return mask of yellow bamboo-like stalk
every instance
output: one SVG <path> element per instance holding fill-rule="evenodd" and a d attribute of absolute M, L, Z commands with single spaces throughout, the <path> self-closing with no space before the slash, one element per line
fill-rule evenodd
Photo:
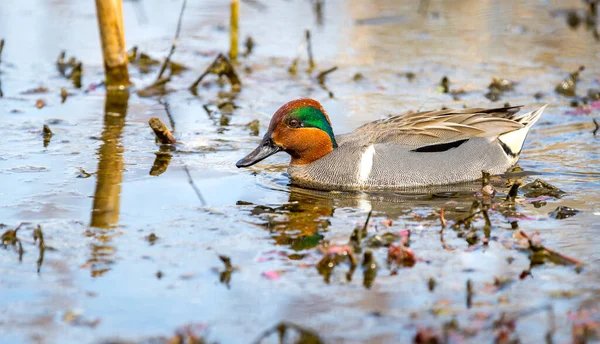
<path fill-rule="evenodd" d="M 125 119 L 129 96 L 128 90 L 113 90 L 107 90 L 105 106 L 104 129 L 101 136 L 102 143 L 98 151 L 99 159 L 97 171 L 97 181 L 95 190 L 91 220 L 91 226 L 94 227 L 107 229 L 118 223 L 119 218 L 122 175 L 124 170 L 123 149 L 121 138 L 125 123 Z"/>
<path fill-rule="evenodd" d="M 127 66 L 128 60 L 125 42 L 125 33 L 123 21 L 122 6 L 122 0 L 96 0 L 96 6 L 103 56 L 105 70 L 106 82 L 107 87 L 113 87 L 122 88 L 130 85 Z"/>
<path fill-rule="evenodd" d="M 239 22 L 239 0 L 232 0 L 231 3 L 230 26 L 230 60 L 233 62 L 237 61 L 238 51 Z"/>

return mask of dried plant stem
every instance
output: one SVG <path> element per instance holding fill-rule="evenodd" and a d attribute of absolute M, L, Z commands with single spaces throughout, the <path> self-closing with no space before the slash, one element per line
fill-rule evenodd
<path fill-rule="evenodd" d="M 175 51 L 179 37 L 181 29 L 183 15 L 186 7 L 187 0 L 183 0 L 182 6 L 179 17 L 178 21 L 175 35 L 172 43 L 171 48 L 167 57 L 163 63 L 156 80 L 160 80 L 164 73 L 167 67 L 169 66 L 170 60 Z"/>
<path fill-rule="evenodd" d="M 230 27 L 230 50 L 229 55 L 232 62 L 234 62 L 237 60 L 238 52 L 238 42 L 239 30 L 239 0 L 231 0 Z"/>
<path fill-rule="evenodd" d="M 122 0 L 96 0 L 97 15 L 101 40 L 105 70 L 106 82 L 107 87 L 124 88 L 130 85 L 127 66 L 128 62 L 127 52 L 125 46 L 125 36 L 122 11 Z"/>

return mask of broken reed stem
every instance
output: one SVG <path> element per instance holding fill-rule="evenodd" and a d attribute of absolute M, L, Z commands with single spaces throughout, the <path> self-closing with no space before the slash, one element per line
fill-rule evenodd
<path fill-rule="evenodd" d="M 441 226 L 440 235 L 440 241 L 442 245 L 443 248 L 447 250 L 453 250 L 456 248 L 454 248 L 448 244 L 446 242 L 444 238 L 444 231 L 447 225 L 447 222 L 445 218 L 445 206 L 441 208 L 440 215 Z"/>
<path fill-rule="evenodd" d="M 583 266 L 586 265 L 582 262 L 574 258 L 569 257 L 555 251 L 544 246 L 545 245 L 538 244 L 539 248 L 540 248 L 550 255 L 553 255 L 571 264 L 579 266 Z M 521 236 L 528 240 L 529 245 L 529 249 L 533 250 L 534 244 L 531 237 L 524 232 L 525 231 L 520 230 L 519 232 Z"/>
<path fill-rule="evenodd" d="M 122 11 L 122 0 L 96 0 L 97 17 L 98 21 L 102 47 L 107 87 L 124 88 L 130 85 L 127 66 L 128 60 L 125 44 L 125 36 Z"/>
<path fill-rule="evenodd" d="M 188 166 L 184 166 L 184 170 L 186 171 L 188 177 L 188 181 L 194 190 L 202 205 L 203 206 L 207 205 L 200 191 L 196 185 L 195 184 L 187 167 Z"/>
<path fill-rule="evenodd" d="M 372 210 L 369 211 L 369 212 L 366 220 L 363 227 L 363 233 L 366 233 L 368 225 L 370 219 L 372 214 Z"/>
<path fill-rule="evenodd" d="M 156 80 L 160 80 L 166 69 L 169 66 L 170 60 L 176 48 L 180 33 L 181 29 L 183 15 L 186 7 L 187 0 L 183 0 L 182 6 L 178 20 L 176 31 L 171 47 L 170 51 L 162 65 Z"/>
<path fill-rule="evenodd" d="M 230 27 L 230 50 L 229 55 L 232 62 L 236 62 L 238 54 L 238 47 L 239 25 L 239 0 L 231 0 Z"/>
<path fill-rule="evenodd" d="M 1 39 L 0 42 L 0 64 L 2 60 L 2 58 L 1 60 L 3 48 L 5 43 L 5 39 Z"/>
<path fill-rule="evenodd" d="M 161 144 L 172 144 L 177 143 L 171 132 L 161 120 L 155 117 L 149 119 L 149 124 L 154 133 Z"/>
<path fill-rule="evenodd" d="M 172 116 L 170 109 L 170 105 L 168 102 L 161 99 L 160 98 L 159 103 L 163 105 L 166 113 L 169 119 L 171 125 L 172 131 L 173 132 L 175 132 L 175 122 Z"/>
<path fill-rule="evenodd" d="M 315 63 L 313 57 L 312 49 L 311 38 L 310 30 L 306 30 L 306 37 L 307 47 L 308 61 L 309 65 L 308 72 L 310 72 L 314 69 L 315 65 Z"/>

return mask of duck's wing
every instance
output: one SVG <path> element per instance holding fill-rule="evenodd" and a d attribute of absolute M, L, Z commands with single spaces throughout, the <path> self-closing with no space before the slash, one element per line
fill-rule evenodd
<path fill-rule="evenodd" d="M 516 113 L 520 110 L 520 106 L 489 109 L 483 109 L 479 108 L 469 109 L 430 111 L 399 115 L 366 124 L 356 129 L 354 134 L 366 143 L 393 143 L 407 146 L 418 147 L 451 143 L 477 137 L 487 138 L 491 141 L 503 134 L 524 128 L 527 124 L 527 114 L 517 118 Z"/>

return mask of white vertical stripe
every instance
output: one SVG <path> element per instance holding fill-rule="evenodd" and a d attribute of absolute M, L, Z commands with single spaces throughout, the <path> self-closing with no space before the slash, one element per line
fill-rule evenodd
<path fill-rule="evenodd" d="M 363 183 L 367 181 L 371 173 L 373 165 L 373 161 L 375 153 L 375 148 L 373 144 L 369 146 L 363 153 L 360 163 L 359 178 L 359 182 Z"/>

